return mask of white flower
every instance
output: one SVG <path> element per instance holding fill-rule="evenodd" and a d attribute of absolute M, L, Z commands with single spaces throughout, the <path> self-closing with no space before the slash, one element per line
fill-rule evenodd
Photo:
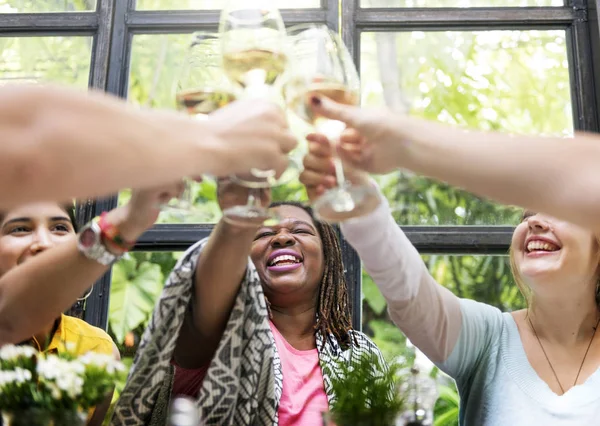
<path fill-rule="evenodd" d="M 74 374 L 68 374 L 56 380 L 56 384 L 59 389 L 67 393 L 70 398 L 75 398 L 81 395 L 83 389 L 84 379 Z"/>
<path fill-rule="evenodd" d="M 49 380 L 53 380 L 58 377 L 59 373 L 58 357 L 52 355 L 45 358 L 39 359 L 37 365 L 36 369 L 39 376 L 43 379 Z"/>
<path fill-rule="evenodd" d="M 18 383 L 24 383 L 31 380 L 32 379 L 32 375 L 30 371 L 28 370 L 17 367 L 16 369 L 15 367 L 15 381 Z"/>
<path fill-rule="evenodd" d="M 89 352 L 79 358 L 80 362 L 86 365 L 92 365 L 96 367 L 105 369 L 111 375 L 118 371 L 125 371 L 125 366 L 119 361 L 115 360 L 112 355 L 101 354 L 93 352 Z"/>
<path fill-rule="evenodd" d="M 0 349 L 0 359 L 7 361 L 11 361 L 15 360 L 20 357 L 29 358 L 33 357 L 38 353 L 37 350 L 29 346 L 4 345 Z"/>

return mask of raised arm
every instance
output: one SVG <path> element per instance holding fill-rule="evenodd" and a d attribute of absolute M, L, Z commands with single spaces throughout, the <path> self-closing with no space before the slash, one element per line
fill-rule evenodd
<path fill-rule="evenodd" d="M 222 219 L 214 228 L 208 241 L 201 253 L 197 264 L 194 279 L 194 292 L 189 310 L 181 329 L 174 357 L 177 365 L 186 369 L 194 369 L 205 367 L 213 357 L 224 331 L 249 263 L 249 256 L 252 243 L 260 223 L 255 226 L 240 227 Z M 230 206 L 245 204 L 249 191 L 228 181 L 221 181 L 218 191 L 219 203 L 223 210 Z M 263 191 L 262 205 L 267 205 L 270 198 L 269 191 Z"/>
<path fill-rule="evenodd" d="M 387 202 L 381 194 L 382 202 L 372 214 L 344 222 L 341 227 L 344 236 L 359 254 L 365 268 L 377 285 L 388 304 L 388 311 L 392 320 L 418 348 L 433 361 L 438 363 L 446 361 L 456 344 L 461 327 L 462 318 L 459 299 L 448 290 L 437 283 L 430 274 L 419 254 L 391 216 Z"/>
<path fill-rule="evenodd" d="M 75 235 L 71 240 L 50 249 L 13 268 L 0 278 L 0 345 L 19 342 L 40 331 L 42 327 L 51 322 L 62 312 L 74 303 L 79 296 L 110 268 L 87 258 L 78 250 Z M 158 214 L 156 207 L 162 197 L 167 199 L 177 192 L 170 186 L 134 192 L 128 205 L 115 209 L 107 214 L 106 221 L 116 226 L 122 236 L 127 240 L 134 241 L 148 228 L 154 223 Z M 109 249 L 117 255 L 121 249 L 107 242 Z"/>
<path fill-rule="evenodd" d="M 349 133 L 345 139 L 347 149 L 340 149 L 347 162 L 373 173 L 384 173 L 400 167 L 453 184 L 482 196 L 486 196 L 506 204 L 518 205 L 555 216 L 600 232 L 600 136 L 580 133 L 572 139 L 518 136 L 462 130 L 448 126 L 394 114 L 387 110 L 361 109 L 335 104 L 324 97 L 313 103 L 319 113 L 342 120 L 358 131 L 358 135 Z M 356 146 L 357 135 L 361 141 Z"/>
<path fill-rule="evenodd" d="M 98 92 L 89 93 L 54 87 L 18 85 L 0 88 L 0 208 L 7 208 L 33 201 L 62 201 L 73 198 L 104 195 L 126 187 L 150 187 L 174 181 L 184 176 L 194 176 L 204 173 L 219 175 L 248 171 L 252 167 L 283 170 L 287 163 L 285 153 L 294 147 L 296 142 L 287 129 L 281 110 L 272 104 L 257 101 L 235 103 L 212 115 L 209 120 L 199 121 L 174 112 L 141 110 L 127 104 L 123 100 Z"/>
<path fill-rule="evenodd" d="M 380 206 L 370 214 L 343 222 L 341 228 L 344 236 L 357 251 L 366 269 L 386 299 L 391 319 L 420 350 L 454 377 L 464 377 L 484 352 L 493 333 L 488 333 L 489 325 L 497 326 L 499 311 L 489 306 L 460 299 L 434 280 L 417 251 L 391 216 L 387 202 L 380 192 Z M 301 181 L 306 185 L 309 198 L 316 200 L 332 182 L 331 147 L 322 135 L 311 135 L 309 153 L 304 162 L 305 168 Z M 364 174 L 349 169 L 347 175 L 354 183 L 376 185 Z"/>

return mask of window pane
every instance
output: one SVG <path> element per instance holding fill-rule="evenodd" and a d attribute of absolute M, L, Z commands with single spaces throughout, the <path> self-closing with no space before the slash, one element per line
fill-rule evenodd
<path fill-rule="evenodd" d="M 137 0 L 137 9 L 156 10 L 181 10 L 194 9 L 198 10 L 221 9 L 226 5 L 227 0 Z M 282 9 L 307 8 L 317 8 L 321 7 L 320 0 L 273 0 L 273 3 Z"/>
<path fill-rule="evenodd" d="M 73 85 L 83 88 L 87 88 L 89 80 L 92 43 L 92 37 L 76 36 L 58 36 L 54 37 L 0 37 L 0 84 L 20 82 L 54 82 Z"/>
<path fill-rule="evenodd" d="M 508 256 L 486 256 L 424 255 L 422 257 L 435 280 L 461 298 L 468 298 L 494 306 L 503 311 L 512 311 L 524 308 L 524 300 L 514 282 L 510 269 Z M 388 315 L 386 302 L 376 285 L 363 268 L 362 286 L 363 300 L 363 312 L 362 321 L 363 331 L 372 338 L 381 349 L 388 360 L 402 355 L 410 359 L 414 355 L 414 349 L 406 346 L 406 339 L 402 332 L 392 323 Z"/>
<path fill-rule="evenodd" d="M 471 128 L 528 134 L 571 136 L 573 131 L 568 64 L 565 31 L 549 31 L 423 32 L 381 33 L 363 33 L 361 40 L 361 73 L 364 105 L 388 105 L 409 111 L 411 115 Z M 397 220 L 404 224 L 476 225 L 481 224 L 514 224 L 519 219 L 518 209 L 499 206 L 446 185 L 407 173 L 396 173 L 379 179 L 397 215 Z"/>
<path fill-rule="evenodd" d="M 96 0 L 0 0 L 0 13 L 30 13 L 53 12 L 70 12 L 91 11 L 96 9 Z"/>
<path fill-rule="evenodd" d="M 360 4 L 362 8 L 371 8 L 386 7 L 390 8 L 399 7 L 423 7 L 430 8 L 443 7 L 448 8 L 459 7 L 463 8 L 472 7 L 524 7 L 565 6 L 564 0 L 360 0 Z"/>
<path fill-rule="evenodd" d="M 160 34 L 156 35 L 135 35 L 132 44 L 132 56 L 130 70 L 128 99 L 135 104 L 148 107 L 175 109 L 174 85 L 185 56 L 188 44 L 191 38 L 191 34 Z M 221 213 L 217 203 L 215 194 L 216 184 L 212 179 L 206 179 L 203 183 L 193 183 L 193 193 L 194 199 L 201 212 L 197 214 L 188 214 L 180 215 L 168 212 L 162 212 L 158 223 L 214 223 L 219 220 Z M 306 194 L 303 187 L 297 179 L 288 184 L 273 189 L 272 197 L 273 201 L 288 200 L 294 200 L 301 201 L 306 200 Z M 309 132 L 308 126 L 290 114 L 290 125 L 298 135 L 300 142 L 304 140 L 303 135 Z M 122 191 L 119 201 L 121 204 L 128 200 L 130 195 L 130 191 Z"/>

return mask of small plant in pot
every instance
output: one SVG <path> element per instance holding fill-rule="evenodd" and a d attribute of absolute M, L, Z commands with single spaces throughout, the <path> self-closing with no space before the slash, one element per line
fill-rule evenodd
<path fill-rule="evenodd" d="M 399 386 L 401 378 L 399 374 L 400 367 L 397 363 L 386 367 L 381 359 L 372 354 L 364 353 L 357 362 L 348 363 L 344 360 L 338 364 L 340 375 L 332 375 L 332 386 L 336 399 L 330 406 L 330 411 L 325 414 L 324 425 L 349 426 L 393 426 L 404 407 L 404 401 L 399 391 Z"/>

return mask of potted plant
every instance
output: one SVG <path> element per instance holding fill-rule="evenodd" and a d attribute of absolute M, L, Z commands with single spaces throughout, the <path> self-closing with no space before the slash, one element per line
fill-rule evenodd
<path fill-rule="evenodd" d="M 73 426 L 84 425 L 87 417 L 87 412 L 102 401 L 114 386 L 116 381 L 126 373 L 122 363 L 107 355 L 96 354 L 91 352 L 78 357 L 68 352 L 60 354 L 45 354 L 27 346 L 4 345 L 0 350 L 0 412 L 5 426 Z"/>
<path fill-rule="evenodd" d="M 335 424 L 337 426 L 393 426 L 404 405 L 403 399 L 399 391 L 400 377 L 399 372 L 400 366 L 396 364 L 385 367 L 378 357 L 364 352 L 357 362 L 349 363 L 343 361 L 338 364 L 341 375 L 332 375 L 332 387 L 336 398 L 330 407 L 330 411 L 325 416 L 325 425 Z"/>

